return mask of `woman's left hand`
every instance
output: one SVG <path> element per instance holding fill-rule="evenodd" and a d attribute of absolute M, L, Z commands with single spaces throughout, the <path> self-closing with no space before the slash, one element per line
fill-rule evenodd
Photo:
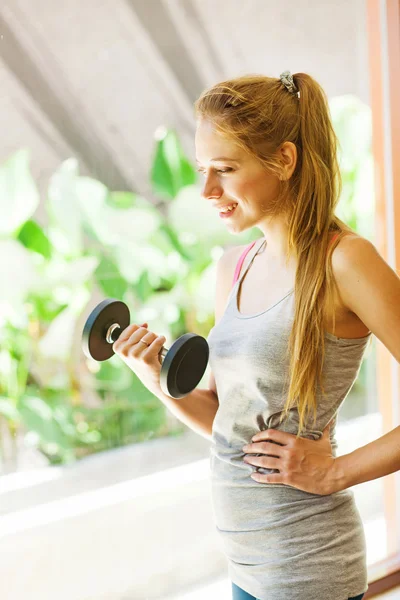
<path fill-rule="evenodd" d="M 267 469 L 278 469 L 280 473 L 263 474 L 256 472 L 250 476 L 260 483 L 279 483 L 291 486 L 310 493 L 321 495 L 328 495 L 333 493 L 333 472 L 336 458 L 332 454 L 332 448 L 329 435 L 331 422 L 323 429 L 323 434 L 319 440 L 312 440 L 305 438 L 297 438 L 292 434 L 278 430 L 272 429 L 259 432 L 252 439 L 252 443 L 244 446 L 242 451 L 248 454 L 262 453 L 266 455 L 257 457 L 246 455 L 243 460 L 248 464 Z M 269 442 L 268 440 L 279 443 L 280 445 Z"/>

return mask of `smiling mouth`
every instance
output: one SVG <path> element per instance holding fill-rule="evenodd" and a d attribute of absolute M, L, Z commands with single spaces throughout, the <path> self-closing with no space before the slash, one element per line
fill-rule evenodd
<path fill-rule="evenodd" d="M 231 216 L 235 211 L 238 205 L 239 204 L 235 204 L 232 209 L 228 209 L 222 210 L 218 213 L 221 218 L 225 218 Z"/>
<path fill-rule="evenodd" d="M 220 208 L 220 212 L 229 212 L 229 210 L 231 210 L 236 207 L 238 203 L 232 203 L 231 205 L 227 205 L 223 207 Z"/>

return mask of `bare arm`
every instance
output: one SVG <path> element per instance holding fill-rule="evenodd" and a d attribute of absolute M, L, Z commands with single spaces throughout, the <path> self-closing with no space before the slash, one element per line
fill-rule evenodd
<path fill-rule="evenodd" d="M 215 416 L 219 406 L 218 394 L 214 377 L 210 371 L 209 384 L 209 389 L 196 389 L 182 399 L 175 399 L 168 396 L 162 392 L 161 388 L 156 390 L 155 394 L 175 416 L 192 430 L 206 438 L 211 440 L 212 427 Z M 234 247 L 226 250 L 217 263 L 215 303 L 215 323 L 218 323 L 225 309 L 227 300 L 230 292 L 238 251 L 242 247 Z"/>
<path fill-rule="evenodd" d="M 164 394 L 161 389 L 155 394 L 163 403 L 178 419 L 195 432 L 210 440 L 211 437 L 212 426 L 219 404 L 217 395 L 211 389 L 196 389 L 182 399 L 175 399 Z"/>
<path fill-rule="evenodd" d="M 348 309 L 357 315 L 393 356 L 394 360 L 400 364 L 400 279 L 396 272 L 387 264 L 371 242 L 362 238 L 350 238 L 336 247 L 333 257 L 333 268 L 341 295 Z M 332 477 L 332 488 L 336 491 L 379 478 L 400 470 L 400 425 L 370 443 L 336 459 Z"/>
<path fill-rule="evenodd" d="M 389 432 L 370 443 L 357 449 L 350 453 L 336 458 L 334 467 L 331 477 L 330 485 L 333 491 L 340 491 L 358 484 L 373 480 L 382 477 L 400 470 L 400 425 Z"/>

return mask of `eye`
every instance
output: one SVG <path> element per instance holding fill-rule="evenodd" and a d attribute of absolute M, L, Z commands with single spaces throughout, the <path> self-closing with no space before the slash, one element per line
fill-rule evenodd
<path fill-rule="evenodd" d="M 219 169 L 221 170 L 216 169 L 216 172 L 221 173 L 227 173 L 233 171 L 233 168 L 227 167 L 229 168 L 223 169 Z M 204 174 L 204 169 L 198 167 L 197 172 Z"/>

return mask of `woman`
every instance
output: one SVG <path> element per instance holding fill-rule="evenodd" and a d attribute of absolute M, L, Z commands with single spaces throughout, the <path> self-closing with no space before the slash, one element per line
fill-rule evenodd
<path fill-rule="evenodd" d="M 217 267 L 216 324 L 209 336 L 211 374 L 209 390 L 196 390 L 178 402 L 160 392 L 158 353 L 166 339 L 147 330 L 147 324 L 128 326 L 113 348 L 143 381 L 183 423 L 212 440 L 211 458 L 212 496 L 216 524 L 228 562 L 234 600 L 360 600 L 367 589 L 366 546 L 362 522 L 350 487 L 398 470 L 400 427 L 376 441 L 372 454 L 368 446 L 336 459 L 335 429 L 338 411 L 354 382 L 371 337 L 374 333 L 400 363 L 400 280 L 368 241 L 357 235 L 334 214 L 340 192 L 340 177 L 337 159 L 337 140 L 330 119 L 326 96 L 319 84 L 307 74 L 285 72 L 278 78 L 252 75 L 221 82 L 206 90 L 195 103 L 197 163 L 205 177 L 202 196 L 216 208 L 233 235 L 257 226 L 264 236 L 248 247 L 232 247 L 225 252 Z"/>

